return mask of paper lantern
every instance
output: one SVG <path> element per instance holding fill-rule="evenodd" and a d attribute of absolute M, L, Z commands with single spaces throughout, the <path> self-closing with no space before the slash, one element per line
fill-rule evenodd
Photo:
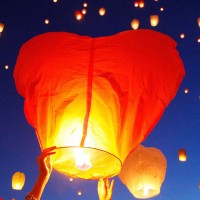
<path fill-rule="evenodd" d="M 0 37 L 4 29 L 4 24 L 2 23 L 0 23 Z"/>
<path fill-rule="evenodd" d="M 139 6 L 139 0 L 134 0 L 134 6 L 137 7 Z"/>
<path fill-rule="evenodd" d="M 76 20 L 82 20 L 83 18 L 83 13 L 79 11 L 75 11 L 75 16 Z"/>
<path fill-rule="evenodd" d="M 100 16 L 104 16 L 106 12 L 105 8 L 101 7 L 99 10 L 99 14 Z"/>
<path fill-rule="evenodd" d="M 25 183 L 25 174 L 21 172 L 17 172 L 13 174 L 12 179 L 12 189 L 17 190 L 22 190 L 23 187 Z"/>
<path fill-rule="evenodd" d="M 186 151 L 183 149 L 179 149 L 178 153 L 179 161 L 186 161 L 187 160 Z"/>
<path fill-rule="evenodd" d="M 136 198 L 143 199 L 150 198 L 156 196 L 160 193 L 160 189 L 165 178 L 167 162 L 164 155 L 163 155 L 161 151 L 155 148 L 145 147 L 140 145 L 132 152 L 130 154 L 126 159 L 123 164 L 122 169 L 119 175 L 120 180 L 122 181 L 133 195 Z"/>
<path fill-rule="evenodd" d="M 150 23 L 152 27 L 153 25 L 153 27 L 158 25 L 159 21 L 159 16 L 157 15 L 151 15 L 150 18 Z"/>
<path fill-rule="evenodd" d="M 197 20 L 198 27 L 200 28 L 200 17 L 198 17 Z"/>
<path fill-rule="evenodd" d="M 138 29 L 139 25 L 139 20 L 137 19 L 133 19 L 131 22 L 131 26 L 134 30 Z"/>
<path fill-rule="evenodd" d="M 139 2 L 139 6 L 140 8 L 144 8 L 145 4 L 144 5 L 144 0 L 140 0 Z"/>
<path fill-rule="evenodd" d="M 175 48 L 177 43 L 169 37 L 153 30 L 123 31 L 113 36 L 94 38 L 63 32 L 58 32 L 42 34 L 24 44 L 20 51 L 14 71 L 14 77 L 17 90 L 25 99 L 24 109 L 27 120 L 35 129 L 41 149 L 57 145 L 57 152 L 52 158 L 54 169 L 70 177 L 77 177 L 87 179 L 96 179 L 113 176 L 119 173 L 121 166 L 128 153 L 144 140 L 159 120 L 168 105 L 175 95 L 184 75 L 183 64 Z"/>

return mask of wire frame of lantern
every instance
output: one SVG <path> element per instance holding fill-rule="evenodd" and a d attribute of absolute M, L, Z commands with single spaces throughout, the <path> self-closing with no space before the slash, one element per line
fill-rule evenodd
<path fill-rule="evenodd" d="M 118 175 L 120 180 L 122 181 L 133 195 L 135 198 L 144 199 L 150 198 L 156 196 L 160 194 L 160 190 L 163 182 L 165 178 L 167 163 L 167 162 L 164 155 L 163 154 L 159 149 L 141 146 L 138 146 L 134 151 L 130 153 L 124 162 L 120 174 Z"/>
<path fill-rule="evenodd" d="M 22 190 L 23 187 L 25 183 L 25 174 L 21 172 L 15 172 L 12 177 L 12 189 L 17 190 Z"/>

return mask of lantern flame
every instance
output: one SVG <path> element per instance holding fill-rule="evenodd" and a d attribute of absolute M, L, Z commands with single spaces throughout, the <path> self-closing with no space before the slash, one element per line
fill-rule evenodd
<path fill-rule="evenodd" d="M 83 148 L 77 148 L 75 149 L 74 149 L 75 165 L 76 167 L 82 171 L 85 171 L 91 168 L 92 166 L 91 162 L 90 161 L 90 156 L 89 154 L 85 154 L 83 150 Z"/>
<path fill-rule="evenodd" d="M 143 190 L 143 194 L 144 196 L 148 196 L 149 194 L 149 189 L 144 187 Z"/>

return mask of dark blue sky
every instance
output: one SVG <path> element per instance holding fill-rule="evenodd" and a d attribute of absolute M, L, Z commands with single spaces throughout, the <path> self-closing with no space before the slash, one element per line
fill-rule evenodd
<path fill-rule="evenodd" d="M 141 23 L 140 28 L 147 29 L 152 29 L 166 34 L 172 37 L 178 44 L 177 48 L 184 63 L 185 67 L 186 75 L 175 98 L 166 110 L 162 118 L 142 145 L 155 147 L 161 150 L 166 157 L 168 164 L 166 177 L 161 189 L 161 194 L 153 199 L 158 200 L 196 200 L 200 198 L 200 189 L 197 187 L 200 182 L 200 65 L 200 43 L 196 42 L 200 34 L 200 29 L 197 24 L 197 18 L 200 17 L 200 0 L 159 0 L 156 2 L 153 0 L 145 0 L 145 8 L 141 9 L 133 7 L 133 0 L 92 0 L 86 1 L 88 4 L 87 13 L 82 21 L 76 21 L 74 15 L 74 11 L 81 9 L 84 1 L 64 0 L 58 0 L 58 3 L 54 3 L 53 0 L 0 0 L 0 23 L 5 23 L 5 28 L 0 39 L 0 153 L 0 196 L 7 200 L 14 198 L 21 200 L 31 188 L 37 176 L 38 171 L 36 162 L 36 158 L 39 154 L 40 150 L 35 133 L 24 117 L 23 110 L 23 99 L 16 91 L 12 75 L 19 50 L 22 44 L 34 36 L 43 33 L 51 31 L 66 31 L 95 37 L 115 34 L 121 31 L 131 29 L 130 23 L 133 18 L 138 18 Z M 97 194 L 96 190 L 97 182 L 77 180 L 70 182 L 68 178 L 54 171 L 52 176 L 44 192 L 42 199 L 53 200 L 62 200 L 66 199 L 75 200 L 92 200 L 97 199 Z M 113 194 L 113 200 L 132 200 L 134 198 L 116 176 Z M 19 191 L 12 190 L 11 185 L 11 179 L 14 172 L 19 171 L 26 173 L 26 182 L 23 190 Z M 184 163 L 178 161 L 177 151 L 181 148 L 186 149 L 188 161 Z M 157 27 L 150 27 L 149 18 L 150 14 L 158 14 L 160 17 L 160 21 Z M 100 17 L 97 10 L 101 7 L 105 7 L 107 11 L 105 16 Z M 51 22 L 47 25 L 43 23 L 47 17 Z M 79 189 L 84 193 L 80 196 L 76 195 Z M 180 38 L 180 33 L 185 33 L 185 39 Z M 185 88 L 189 89 L 188 95 L 183 92 Z M 164 7 L 164 12 L 159 11 L 160 7 Z M 9 66 L 8 70 L 5 69 L 5 65 Z"/>

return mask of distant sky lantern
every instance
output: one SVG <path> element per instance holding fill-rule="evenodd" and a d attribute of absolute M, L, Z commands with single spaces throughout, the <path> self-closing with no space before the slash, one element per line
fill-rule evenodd
<path fill-rule="evenodd" d="M 137 7 L 139 6 L 139 0 L 134 0 L 134 6 Z"/>
<path fill-rule="evenodd" d="M 140 23 L 138 19 L 133 19 L 131 22 L 131 27 L 135 30 L 139 28 L 139 23 Z"/>
<path fill-rule="evenodd" d="M 83 18 L 83 13 L 79 11 L 75 11 L 75 16 L 76 20 L 82 20 Z"/>
<path fill-rule="evenodd" d="M 164 9 L 162 6 L 160 9 L 161 12 L 165 10 Z"/>
<path fill-rule="evenodd" d="M 186 93 L 186 95 L 189 91 L 189 89 L 187 88 L 185 88 L 184 93 Z"/>
<path fill-rule="evenodd" d="M 44 23 L 47 24 L 49 24 L 49 19 L 45 19 Z"/>
<path fill-rule="evenodd" d="M 82 8 L 82 14 L 84 14 L 84 16 L 87 12 L 88 11 L 84 8 L 83 10 Z"/>
<path fill-rule="evenodd" d="M 4 29 L 4 24 L 2 23 L 0 23 L 0 37 Z"/>
<path fill-rule="evenodd" d="M 181 33 L 180 36 L 180 38 L 183 38 L 181 39 L 185 38 L 185 34 L 183 33 Z"/>
<path fill-rule="evenodd" d="M 73 180 L 73 178 L 68 179 L 72 182 Z"/>
<path fill-rule="evenodd" d="M 161 186 L 165 178 L 167 163 L 165 157 L 159 149 L 141 146 L 138 146 L 137 148 L 130 153 L 124 162 L 120 174 L 118 175 L 120 180 L 122 181 L 133 195 L 136 198 L 143 199 L 150 198 L 156 196 L 160 193 Z"/>
<path fill-rule="evenodd" d="M 7 70 L 10 68 L 8 67 L 10 66 L 6 65 L 3 67 Z"/>
<path fill-rule="evenodd" d="M 25 98 L 24 109 L 26 120 L 34 127 L 41 149 L 57 145 L 56 154 L 52 156 L 53 168 L 69 177 L 76 177 L 86 179 L 96 179 L 114 176 L 119 173 L 123 162 L 131 150 L 138 146 L 148 135 L 158 122 L 167 106 L 175 96 L 184 75 L 183 64 L 176 50 L 176 42 L 168 36 L 152 30 L 123 31 L 114 35 L 95 38 L 64 32 L 55 32 L 45 33 L 35 37 L 23 45 L 20 51 L 14 71 L 14 77 L 17 90 Z M 132 61 L 134 55 L 134 63 Z"/>
<path fill-rule="evenodd" d="M 83 3 L 83 7 L 87 7 L 89 5 L 86 3 L 87 2 Z"/>
<path fill-rule="evenodd" d="M 12 179 L 12 189 L 17 190 L 22 190 L 23 187 L 25 183 L 25 174 L 21 172 L 17 172 L 13 174 Z"/>
<path fill-rule="evenodd" d="M 106 12 L 105 8 L 101 7 L 99 10 L 99 14 L 100 16 L 104 16 Z"/>
<path fill-rule="evenodd" d="M 198 43 L 200 43 L 200 36 L 197 40 Z"/>
<path fill-rule="evenodd" d="M 82 195 L 82 191 L 79 190 L 78 193 L 79 197 L 80 196 Z"/>
<path fill-rule="evenodd" d="M 179 161 L 186 161 L 187 160 L 186 151 L 183 149 L 179 149 L 178 154 Z"/>
<path fill-rule="evenodd" d="M 53 0 L 54 3 L 57 3 L 59 1 L 57 0 Z"/>
<path fill-rule="evenodd" d="M 153 25 L 153 27 L 158 25 L 159 21 L 159 16 L 157 15 L 151 15 L 150 18 L 150 23 L 152 27 Z"/>
<path fill-rule="evenodd" d="M 198 17 L 197 22 L 197 23 L 200 29 L 200 17 Z"/>
<path fill-rule="evenodd" d="M 144 0 L 139 0 L 139 6 L 140 8 L 144 8 L 145 4 L 144 5 Z"/>

